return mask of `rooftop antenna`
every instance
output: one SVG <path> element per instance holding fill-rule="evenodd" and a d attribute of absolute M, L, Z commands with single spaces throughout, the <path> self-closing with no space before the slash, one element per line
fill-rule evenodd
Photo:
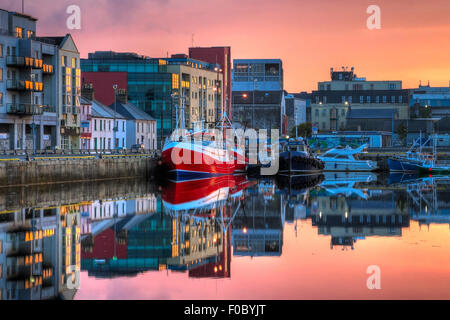
<path fill-rule="evenodd" d="M 24 0 L 22 0 L 22 14 L 24 14 Z"/>
<path fill-rule="evenodd" d="M 194 34 L 192 34 L 192 47 L 194 47 Z"/>

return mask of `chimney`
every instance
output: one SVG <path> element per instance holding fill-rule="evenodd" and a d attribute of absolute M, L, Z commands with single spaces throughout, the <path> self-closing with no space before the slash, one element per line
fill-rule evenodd
<path fill-rule="evenodd" d="M 94 91 L 93 84 L 91 83 L 86 83 L 84 84 L 83 84 L 81 92 L 82 97 L 91 101 L 92 101 L 96 98 L 94 96 Z"/>
<path fill-rule="evenodd" d="M 117 91 L 117 101 L 123 104 L 127 104 L 128 102 L 128 97 L 127 90 L 125 89 L 120 89 L 120 87 Z"/>

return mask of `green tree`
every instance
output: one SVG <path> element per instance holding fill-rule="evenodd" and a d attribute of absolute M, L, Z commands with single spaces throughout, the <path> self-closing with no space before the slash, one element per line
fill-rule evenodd
<path fill-rule="evenodd" d="M 297 127 L 297 133 L 299 137 L 310 138 L 312 135 L 312 123 L 304 123 L 295 127 L 291 130 L 290 135 L 291 137 L 295 137 L 296 135 L 296 129 Z"/>
<path fill-rule="evenodd" d="M 398 135 L 399 139 L 400 139 L 404 142 L 407 136 L 407 129 L 404 123 L 402 122 L 397 128 L 395 133 Z"/>

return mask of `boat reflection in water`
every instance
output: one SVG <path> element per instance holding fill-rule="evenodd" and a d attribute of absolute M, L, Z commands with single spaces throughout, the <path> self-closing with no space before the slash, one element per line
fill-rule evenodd
<path fill-rule="evenodd" d="M 404 230 L 412 224 L 422 226 L 450 224 L 450 179 L 442 177 L 424 178 L 412 178 L 386 185 L 375 174 L 367 173 L 327 173 L 322 175 L 291 179 L 271 179 L 249 180 L 244 176 L 225 176 L 186 182 L 171 182 L 160 192 L 146 181 L 120 181 L 53 187 L 47 186 L 50 190 L 28 188 L 8 191 L 0 195 L 0 299 L 71 299 L 83 292 L 83 281 L 91 283 L 85 287 L 95 291 L 95 282 L 104 279 L 134 277 L 141 273 L 156 272 L 186 274 L 186 278 L 177 278 L 181 286 L 188 286 L 191 278 L 226 278 L 241 282 L 240 274 L 231 277 L 232 256 L 238 266 L 249 263 L 257 267 L 260 257 L 288 261 L 294 252 L 300 252 L 306 245 L 318 249 L 331 265 L 334 256 L 327 256 L 330 247 L 317 239 L 328 238 L 331 249 L 365 251 L 357 243 L 369 238 L 391 239 L 405 237 Z M 128 299 L 119 291 L 114 292 L 116 298 Z M 300 242 L 292 243 L 292 231 Z M 309 263 L 308 256 L 303 252 L 302 259 Z M 379 250 L 384 250 L 383 242 L 379 242 Z M 86 288 L 79 298 L 86 297 Z M 279 274 L 279 281 L 286 280 Z M 282 250 L 288 244 L 290 250 Z"/>

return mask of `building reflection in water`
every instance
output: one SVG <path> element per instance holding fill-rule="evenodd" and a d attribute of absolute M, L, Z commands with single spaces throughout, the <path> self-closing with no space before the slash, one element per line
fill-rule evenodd
<path fill-rule="evenodd" d="M 65 206 L 46 208 L 29 208 L 1 213 L 0 234 L 0 296 L 2 300 L 34 300 L 58 298 L 73 299 L 80 282 L 80 205 L 69 205 Z"/>
<path fill-rule="evenodd" d="M 0 299 L 72 299 L 80 285 L 80 271 L 87 271 L 88 276 L 103 278 L 134 276 L 142 272 L 157 271 L 185 272 L 190 278 L 231 278 L 231 257 L 280 257 L 283 253 L 283 239 L 285 224 L 293 225 L 296 233 L 300 232 L 299 224 L 305 223 L 317 228 L 318 235 L 330 237 L 330 248 L 356 249 L 355 243 L 369 237 L 387 237 L 402 236 L 402 229 L 409 227 L 411 218 L 420 224 L 441 223 L 450 224 L 448 178 L 421 178 L 390 184 L 380 183 L 376 175 L 340 173 L 312 179 L 287 181 L 266 179 L 251 181 L 241 175 L 178 183 L 169 183 L 161 194 L 147 182 L 136 182 L 105 184 L 59 188 L 59 196 L 39 196 L 41 192 L 17 190 L 9 194 L 0 205 Z M 29 207 L 20 209 L 20 203 L 28 203 Z"/>

